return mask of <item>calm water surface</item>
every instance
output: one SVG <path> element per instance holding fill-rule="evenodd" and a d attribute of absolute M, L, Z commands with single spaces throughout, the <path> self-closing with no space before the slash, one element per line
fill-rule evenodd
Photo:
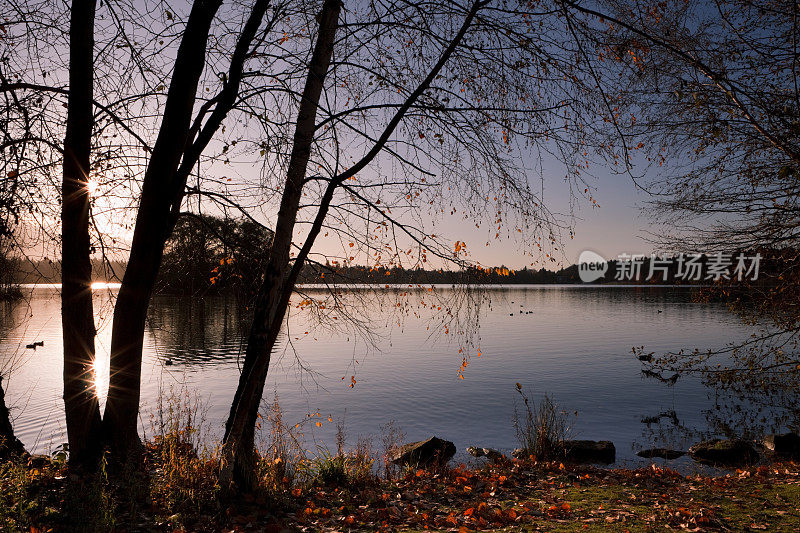
<path fill-rule="evenodd" d="M 296 307 L 305 297 L 295 297 L 281 345 L 274 355 L 265 394 L 265 406 L 277 392 L 286 422 L 301 422 L 311 414 L 320 414 L 302 426 L 307 447 L 334 446 L 335 424 L 343 419 L 349 445 L 362 435 L 379 439 L 380 427 L 392 420 L 410 441 L 436 435 L 454 441 L 460 450 L 474 444 L 508 450 L 517 446 L 513 426 L 517 381 L 536 397 L 546 392 L 569 413 L 573 437 L 612 440 L 616 444 L 619 463 L 639 464 L 634 451 L 657 445 L 683 449 L 702 436 L 759 431 L 747 425 L 756 422 L 769 431 L 781 424 L 768 416 L 758 420 L 705 386 L 696 377 L 682 376 L 673 387 L 644 376 L 631 348 L 644 345 L 652 352 L 699 348 L 719 348 L 751 333 L 721 306 L 693 303 L 687 289 L 643 287 L 517 286 L 458 294 L 448 289 L 381 288 L 344 291 L 336 299 L 309 288 L 307 295 L 323 302 L 325 309 Z M 243 315 L 233 299 L 218 297 L 199 299 L 156 297 L 153 303 L 146 333 L 142 391 L 142 431 L 151 431 L 150 417 L 160 393 L 179 390 L 197 394 L 205 405 L 209 440 L 218 439 L 239 377 Z M 29 449 L 48 453 L 65 440 L 63 416 L 60 309 L 58 288 L 35 287 L 26 302 L 0 305 L 0 366 L 13 361 L 15 369 L 5 385 L 17 433 Z M 95 292 L 98 327 L 98 389 L 102 397 L 106 391 L 114 289 L 100 289 Z M 646 424 L 641 419 L 670 411 L 676 415 Z M 458 374 L 464 353 L 472 354 L 461 380 Z M 45 345 L 33 351 L 24 346 L 37 340 Z M 473 349 L 459 333 L 472 334 Z M 672 463 L 689 469 L 688 459 Z"/>

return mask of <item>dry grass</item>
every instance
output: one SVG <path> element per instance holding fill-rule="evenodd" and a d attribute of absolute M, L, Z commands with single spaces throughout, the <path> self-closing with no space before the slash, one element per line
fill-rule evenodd
<path fill-rule="evenodd" d="M 523 449 L 527 451 L 526 455 L 531 455 L 543 461 L 558 459 L 563 449 L 562 443 L 567 437 L 569 433 L 568 417 L 547 394 L 538 402 L 534 401 L 524 392 L 521 383 L 516 383 L 516 390 L 522 399 L 524 407 L 522 415 L 515 404 L 514 425 L 518 442 Z"/>
<path fill-rule="evenodd" d="M 202 514 L 214 514 L 220 511 L 219 495 L 220 489 L 217 476 L 218 457 L 215 449 L 209 449 L 204 446 L 205 409 L 198 396 L 185 390 L 177 393 L 173 389 L 168 396 L 159 395 L 157 409 L 151 424 L 155 435 L 147 442 L 146 469 L 152 472 L 150 483 L 150 499 L 163 515 L 181 517 Z"/>
<path fill-rule="evenodd" d="M 797 506 L 799 473 L 796 464 L 761 466 L 719 478 L 686 477 L 658 467 L 633 471 L 566 466 L 556 462 L 504 459 L 472 470 L 459 465 L 443 471 L 419 469 L 397 472 L 385 458 L 402 440 L 402 433 L 391 423 L 383 428 L 382 450 L 374 453 L 369 439 L 359 438 L 353 449 L 347 447 L 343 422 L 339 426 L 334 453 L 324 448 L 311 459 L 303 453 L 294 426 L 286 425 L 276 397 L 265 418 L 269 423 L 258 462 L 259 475 L 255 490 L 232 500 L 222 500 L 217 475 L 218 449 L 202 448 L 203 407 L 195 396 L 171 392 L 160 404 L 142 463 L 110 467 L 105 462 L 96 474 L 81 476 L 69 473 L 62 452 L 48 458 L 0 463 L 0 531 L 208 531 L 235 530 L 279 531 L 293 527 L 310 530 L 413 531 L 454 529 L 519 531 L 550 530 L 604 530 L 609 527 L 634 530 L 656 529 L 660 523 L 674 528 L 740 530 L 749 526 L 773 530 L 796 530 L 800 521 Z M 534 404 L 520 390 L 526 413 L 516 421 L 528 446 L 551 446 L 562 439 L 566 426 L 556 423 L 564 416 L 551 401 Z M 387 477 L 376 475 L 378 466 Z"/>

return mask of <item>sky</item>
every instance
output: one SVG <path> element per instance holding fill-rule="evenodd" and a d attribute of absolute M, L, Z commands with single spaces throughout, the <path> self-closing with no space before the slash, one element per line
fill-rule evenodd
<path fill-rule="evenodd" d="M 592 183 L 598 188 L 594 195 L 600 207 L 592 207 L 588 201 L 580 201 L 574 213 L 574 239 L 565 234 L 563 241 L 563 257 L 556 256 L 556 263 L 545 260 L 536 261 L 535 268 L 557 269 L 577 262 L 579 254 L 585 250 L 591 250 L 610 260 L 621 254 L 650 254 L 653 246 L 646 240 L 646 233 L 651 227 L 644 210 L 648 196 L 636 186 L 630 176 L 616 174 L 600 169 L 598 178 Z M 484 247 L 485 235 L 475 234 L 479 245 L 470 247 L 474 258 L 482 264 L 495 266 L 504 265 L 517 269 L 530 266 L 534 259 L 521 254 L 519 244 L 510 238 Z M 565 191 L 559 190 L 559 180 L 550 179 L 547 189 L 554 191 L 544 197 L 550 209 L 568 212 L 568 199 Z M 459 219 L 442 221 L 448 235 L 454 238 L 463 233 Z"/>
<path fill-rule="evenodd" d="M 572 220 L 575 238 L 571 239 L 566 231 L 562 235 L 560 251 L 554 254 L 555 262 L 548 259 L 544 253 L 532 256 L 522 251 L 533 247 L 501 232 L 500 240 L 493 239 L 494 229 L 488 230 L 490 220 L 481 221 L 481 229 L 476 229 L 473 221 L 466 223 L 459 213 L 452 215 L 446 213 L 437 218 L 423 221 L 424 227 L 452 242 L 459 240 L 467 245 L 470 259 L 484 266 L 506 266 L 513 269 L 530 268 L 556 270 L 578 262 L 578 257 L 583 250 L 591 250 L 608 259 L 615 259 L 621 254 L 651 254 L 653 247 L 647 239 L 647 232 L 653 229 L 645 211 L 648 195 L 636 186 L 631 176 L 614 173 L 610 169 L 598 166 L 594 170 L 595 178 L 587 178 L 591 186 L 596 188 L 592 196 L 597 200 L 598 208 L 584 198 L 578 199 L 571 218 L 565 216 L 564 220 Z M 570 207 L 568 187 L 561 176 L 560 164 L 555 163 L 544 169 L 544 203 L 551 212 L 569 214 Z M 338 236 L 333 235 L 326 240 L 320 234 L 313 250 L 335 256 L 342 256 Z M 531 175 L 528 179 L 532 186 L 539 187 L 539 176 Z M 354 262 L 364 264 L 364 256 Z M 432 268 L 438 268 L 440 264 L 432 263 Z M 487 213 L 484 219 L 493 217 Z"/>
<path fill-rule="evenodd" d="M 593 206 L 586 199 L 579 199 L 571 218 L 574 229 L 574 238 L 570 240 L 568 234 L 563 234 L 561 254 L 555 253 L 555 261 L 551 261 L 542 254 L 532 256 L 522 253 L 523 243 L 508 237 L 495 240 L 487 237 L 486 229 L 476 230 L 472 224 L 466 224 L 459 215 L 443 214 L 441 218 L 425 221 L 425 225 L 451 241 L 460 240 L 468 245 L 470 259 L 484 266 L 506 266 L 513 269 L 545 267 L 553 271 L 577 262 L 581 251 L 591 250 L 610 260 L 622 254 L 650 254 L 652 247 L 645 235 L 651 227 L 645 211 L 647 195 L 635 185 L 631 176 L 617 174 L 602 168 L 595 170 L 596 177 L 589 183 L 597 188 L 593 195 L 599 206 Z M 569 213 L 569 194 L 562 178 L 546 174 L 544 202 L 552 212 Z M 340 241 L 327 241 L 320 236 L 313 250 L 335 256 L 341 256 Z M 104 230 L 120 242 L 129 242 L 132 235 L 132 227 L 122 228 L 116 225 L 107 225 Z M 53 242 L 43 254 L 40 250 L 29 250 L 32 256 L 53 256 L 58 246 Z M 98 192 L 98 212 L 107 200 Z M 119 211 L 112 215 L 118 223 Z M 363 264 L 365 257 L 354 262 Z"/>
<path fill-rule="evenodd" d="M 524 267 L 543 267 L 555 269 L 575 263 L 581 251 L 591 250 L 608 259 L 614 258 L 622 253 L 650 253 L 651 247 L 643 237 L 648 228 L 648 222 L 641 211 L 647 197 L 635 185 L 629 176 L 616 174 L 600 167 L 594 172 L 598 177 L 590 182 L 596 188 L 592 193 L 600 207 L 595 207 L 585 199 L 580 199 L 572 212 L 575 219 L 566 219 L 574 228 L 574 238 L 570 239 L 567 232 L 561 235 L 564 248 L 554 256 L 556 261 L 552 262 L 541 256 L 523 255 L 524 244 L 512 238 L 487 239 L 488 223 L 482 226 L 486 229 L 477 230 L 458 216 L 442 215 L 441 219 L 426 220 L 424 225 L 453 242 L 457 240 L 468 243 L 469 258 L 485 266 L 505 266 L 516 269 Z M 570 197 L 557 164 L 544 169 L 545 196 L 544 201 L 549 210 L 560 213 L 570 213 Z M 121 242 L 129 242 L 132 233 L 130 224 L 125 228 L 108 225 L 102 229 L 109 238 L 114 238 Z M 327 242 L 321 241 L 315 251 L 342 256 L 341 242 Z M 95 215 L 103 210 L 102 191 L 98 191 Z M 31 251 L 31 255 L 53 255 L 54 247 L 52 242 L 47 251 Z M 242 176 L 244 183 L 259 183 L 253 176 Z M 219 171 L 217 178 L 224 178 L 223 174 L 236 171 L 228 167 Z M 365 256 L 356 258 L 356 263 L 366 263 L 369 259 Z M 271 216 L 268 212 L 262 221 L 269 225 Z M 118 212 L 109 216 L 119 224 Z M 540 178 L 532 175 L 530 179 L 532 186 Z M 491 213 L 486 213 L 486 218 L 493 218 Z M 51 224 L 54 229 L 57 223 L 54 219 Z"/>
<path fill-rule="evenodd" d="M 594 251 L 607 259 L 615 258 L 622 253 L 635 254 L 649 254 L 652 250 L 652 245 L 646 241 L 646 231 L 651 227 L 643 209 L 648 196 L 637 188 L 629 176 L 608 174 L 599 180 L 596 196 L 601 207 L 597 209 L 592 209 L 585 206 L 576 215 L 581 219 L 576 221 L 575 238 L 565 245 L 565 256 L 570 263 L 576 263 L 580 252 L 586 250 Z"/>

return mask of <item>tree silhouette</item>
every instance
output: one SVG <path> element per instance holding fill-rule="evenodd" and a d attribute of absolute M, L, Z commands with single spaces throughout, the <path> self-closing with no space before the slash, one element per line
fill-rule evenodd
<path fill-rule="evenodd" d="M 586 180 L 592 160 L 624 160 L 617 116 L 608 110 L 614 94 L 597 73 L 603 61 L 584 54 L 586 37 L 573 30 L 560 2 L 459 1 L 347 3 L 325 2 L 194 0 L 183 13 L 167 9 L 159 2 L 123 1 L 99 5 L 95 35 L 93 121 L 90 170 L 92 238 L 90 250 L 109 255 L 129 247 L 127 267 L 116 302 L 111 345 L 110 388 L 103 422 L 116 458 L 138 449 L 137 427 L 145 318 L 169 238 L 182 215 L 189 213 L 237 214 L 275 231 L 271 246 L 263 251 L 263 281 L 257 293 L 243 372 L 226 427 L 224 477 L 246 484 L 251 472 L 253 429 L 273 347 L 303 265 L 367 263 L 370 267 L 449 265 L 479 268 L 469 252 L 476 246 L 459 235 L 455 242 L 435 229 L 437 218 L 449 211 L 486 234 L 487 241 L 503 237 L 516 238 L 521 252 L 552 261 L 570 227 L 570 218 L 550 211 L 544 191 L 544 166 L 557 166 L 572 196 L 593 204 L 592 187 Z M 61 104 L 72 97 L 62 78 L 68 66 L 56 49 L 68 37 L 59 24 L 64 6 L 16 0 L 5 7 L 12 16 L 3 38 L 8 60 L 0 64 L 5 163 L 13 166 L 28 198 L 39 198 L 29 216 L 46 229 L 53 218 L 53 169 L 62 162 L 61 147 L 52 140 L 67 124 Z"/>
<path fill-rule="evenodd" d="M 569 12 L 593 17 L 576 20 L 576 26 L 614 68 L 604 73 L 626 80 L 617 97 L 621 106 L 633 106 L 624 128 L 627 144 L 637 155 L 631 158 L 643 167 L 637 180 L 652 196 L 646 211 L 661 225 L 650 237 L 656 246 L 669 251 L 760 255 L 762 259 L 759 279 L 720 279 L 704 296 L 724 300 L 747 322 L 759 328 L 745 343 L 733 343 L 720 350 L 671 354 L 660 362 L 664 366 L 703 371 L 715 385 L 765 389 L 797 386 L 800 323 L 798 283 L 800 279 L 800 211 L 798 181 L 800 170 L 800 86 L 798 82 L 798 4 L 757 0 L 705 2 L 648 2 L 611 0 L 592 7 L 580 2 L 568 2 Z"/>

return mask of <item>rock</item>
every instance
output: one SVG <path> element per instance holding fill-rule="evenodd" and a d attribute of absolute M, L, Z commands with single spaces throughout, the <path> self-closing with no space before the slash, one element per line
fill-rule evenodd
<path fill-rule="evenodd" d="M 800 458 L 800 436 L 794 433 L 786 433 L 784 434 L 773 434 L 765 436 L 762 442 L 766 449 L 778 455 L 783 455 L 795 458 Z"/>
<path fill-rule="evenodd" d="M 560 454 L 564 461 L 575 463 L 593 463 L 610 464 L 615 462 L 615 458 L 616 452 L 614 444 L 610 441 L 574 440 L 565 440 L 561 445 L 561 452 Z M 518 459 L 525 459 L 535 454 L 529 450 L 521 448 L 517 448 L 512 452 L 512 456 Z"/>
<path fill-rule="evenodd" d="M 489 460 L 493 461 L 497 461 L 504 458 L 504 454 L 503 454 L 497 450 L 489 448 L 482 448 L 483 453 Z"/>
<path fill-rule="evenodd" d="M 690 447 L 689 452 L 692 458 L 699 462 L 715 465 L 736 465 L 752 463 L 758 459 L 758 454 L 750 442 L 738 439 L 723 440 L 725 439 L 713 439 L 715 440 L 704 441 Z"/>
<path fill-rule="evenodd" d="M 396 464 L 404 464 L 418 466 L 425 466 L 435 464 L 444 464 L 452 458 L 456 451 L 456 447 L 452 442 L 440 439 L 435 436 L 423 441 L 414 442 L 401 446 L 390 455 L 391 461 Z"/>
<path fill-rule="evenodd" d="M 474 457 L 484 457 L 484 456 L 493 461 L 497 461 L 504 457 L 502 453 L 497 450 L 489 448 L 480 448 L 471 446 L 466 448 L 467 453 L 468 453 Z"/>
<path fill-rule="evenodd" d="M 685 455 L 686 452 L 682 451 L 674 450 L 666 448 L 652 448 L 638 451 L 636 455 L 640 457 L 647 458 L 661 458 L 669 460 L 675 459 Z"/>
<path fill-rule="evenodd" d="M 574 440 L 567 440 L 562 443 L 565 459 L 566 461 L 576 463 L 595 463 L 610 464 L 615 462 L 615 454 L 616 452 L 614 444 L 610 441 Z"/>
<path fill-rule="evenodd" d="M 483 450 L 485 450 L 483 448 L 479 448 L 471 446 L 470 446 L 466 448 L 467 453 L 477 458 L 479 457 L 483 457 L 485 454 Z"/>

